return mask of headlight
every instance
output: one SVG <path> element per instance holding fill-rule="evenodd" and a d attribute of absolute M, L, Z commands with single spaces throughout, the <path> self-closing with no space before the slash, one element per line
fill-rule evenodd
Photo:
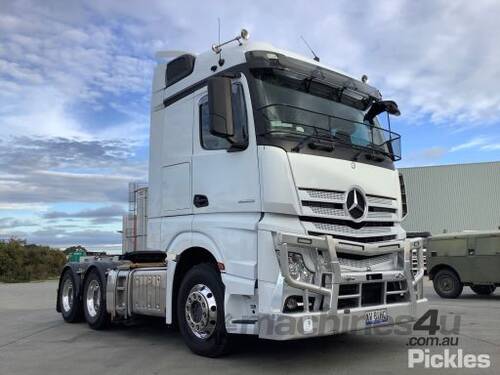
<path fill-rule="evenodd" d="M 302 255 L 298 253 L 294 253 L 290 252 L 288 255 L 288 263 L 290 276 L 295 280 L 304 282 L 309 283 L 313 283 L 314 273 L 308 270 L 305 265 Z"/>

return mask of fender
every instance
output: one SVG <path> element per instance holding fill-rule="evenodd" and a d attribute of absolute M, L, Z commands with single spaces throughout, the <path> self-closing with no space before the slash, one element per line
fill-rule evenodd
<path fill-rule="evenodd" d="M 433 266 L 432 269 L 428 270 L 428 276 L 429 280 L 433 280 L 436 273 L 442 269 L 449 269 L 455 273 L 459 278 L 461 281 L 462 279 L 459 272 L 452 266 L 448 264 L 444 263 L 440 263 L 438 264 Z"/>
<path fill-rule="evenodd" d="M 179 234 L 171 241 L 166 250 L 167 256 L 167 274 L 166 297 L 166 324 L 172 324 L 173 306 L 173 287 L 177 262 L 182 253 L 190 248 L 197 247 L 203 248 L 209 252 L 216 260 L 218 262 L 224 263 L 224 260 L 220 251 L 212 240 L 207 236 L 199 232 L 189 233 L 185 232 Z"/>
<path fill-rule="evenodd" d="M 85 280 L 92 269 L 96 269 L 98 272 L 103 282 L 104 287 L 106 287 L 107 283 L 107 275 L 109 270 L 113 270 L 117 268 L 117 264 L 113 262 L 96 262 L 94 263 L 90 263 L 85 272 L 83 279 L 83 286 Z"/>
<path fill-rule="evenodd" d="M 167 271 L 166 304 L 166 324 L 173 324 L 174 292 L 173 287 L 176 274 L 176 269 L 179 257 L 188 249 L 197 248 L 201 248 L 207 251 L 220 264 L 224 265 L 225 270 L 221 270 L 222 283 L 224 283 L 226 292 L 226 305 L 230 295 L 236 295 L 253 296 L 255 293 L 255 266 L 253 263 L 233 261 L 229 262 L 224 256 L 219 246 L 207 235 L 201 232 L 194 232 L 189 235 L 185 233 L 178 236 L 173 240 L 167 252 Z M 248 278 L 240 276 L 243 274 L 249 276 Z"/>

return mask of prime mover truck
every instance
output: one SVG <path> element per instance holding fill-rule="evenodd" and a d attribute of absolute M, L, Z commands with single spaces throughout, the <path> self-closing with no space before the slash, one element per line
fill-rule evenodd
<path fill-rule="evenodd" d="M 394 164 L 400 157 L 400 136 L 381 124 L 381 118 L 399 114 L 397 103 L 383 99 L 378 90 L 368 85 L 366 76 L 359 80 L 321 65 L 318 58 L 309 59 L 264 43 L 250 42 L 244 29 L 239 36 L 199 55 L 171 51 L 159 55 L 171 59 L 159 62 L 154 71 L 151 106 L 150 151 L 147 209 L 147 248 L 117 257 L 67 263 L 62 272 L 57 295 L 57 309 L 68 323 L 85 319 L 93 329 L 103 329 L 111 322 L 126 322 L 142 315 L 162 317 L 168 325 L 177 325 L 188 347 L 197 354 L 214 357 L 226 353 L 232 334 L 248 334 L 275 340 L 299 339 L 414 321 L 427 307 L 422 291 L 422 241 L 417 238 L 407 239 L 401 223 L 405 213 L 404 184 Z M 411 253 L 418 253 L 418 270 L 412 274 Z"/>

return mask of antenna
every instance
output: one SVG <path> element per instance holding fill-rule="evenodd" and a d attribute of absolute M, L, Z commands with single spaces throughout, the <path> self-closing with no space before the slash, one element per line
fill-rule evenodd
<path fill-rule="evenodd" d="M 218 43 L 220 46 L 221 32 L 221 21 L 219 16 L 218 18 Z M 224 65 L 225 61 L 222 56 L 222 48 L 219 52 L 219 58 L 218 63 L 221 67 Z"/>
<path fill-rule="evenodd" d="M 309 44 L 302 35 L 300 36 L 303 41 L 314 57 L 313 59 L 318 62 L 320 62 L 320 59 L 315 53 Z"/>
<path fill-rule="evenodd" d="M 218 18 L 218 43 L 220 46 L 221 34 L 221 21 L 219 16 Z"/>

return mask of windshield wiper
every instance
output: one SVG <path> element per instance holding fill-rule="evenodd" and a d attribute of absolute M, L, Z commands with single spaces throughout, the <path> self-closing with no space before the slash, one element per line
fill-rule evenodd
<path fill-rule="evenodd" d="M 299 152 L 305 146 L 306 142 L 311 149 L 319 150 L 331 152 L 335 149 L 333 142 L 342 140 L 340 138 L 330 133 L 330 134 L 322 136 L 318 134 L 318 128 L 314 126 L 306 125 L 313 128 L 316 134 L 311 134 L 305 137 L 296 144 L 291 150 L 293 152 Z"/>
<path fill-rule="evenodd" d="M 313 141 L 308 144 L 310 148 L 316 150 L 320 150 L 328 152 L 333 152 L 335 148 L 335 147 L 332 140 L 328 140 L 324 139 L 326 140 L 321 140 Z"/>
<path fill-rule="evenodd" d="M 372 161 L 379 162 L 383 162 L 386 158 L 388 156 L 385 152 L 375 149 L 368 147 L 365 148 L 364 146 L 357 146 L 361 148 L 361 150 L 357 153 L 356 153 L 352 159 L 352 161 L 358 161 L 360 154 L 364 154 L 365 158 Z M 377 156 L 374 154 L 378 154 L 382 156 L 383 157 Z"/>
<path fill-rule="evenodd" d="M 291 149 L 292 152 L 300 152 L 300 151 L 308 141 L 312 139 L 316 135 L 308 135 L 302 139 L 293 147 Z"/>
<path fill-rule="evenodd" d="M 311 149 L 324 151 L 331 152 L 335 149 L 333 142 L 333 140 L 321 139 L 311 140 L 318 137 L 314 135 L 309 135 L 296 144 L 291 150 L 293 152 L 299 152 L 304 147 L 306 143 Z"/>

